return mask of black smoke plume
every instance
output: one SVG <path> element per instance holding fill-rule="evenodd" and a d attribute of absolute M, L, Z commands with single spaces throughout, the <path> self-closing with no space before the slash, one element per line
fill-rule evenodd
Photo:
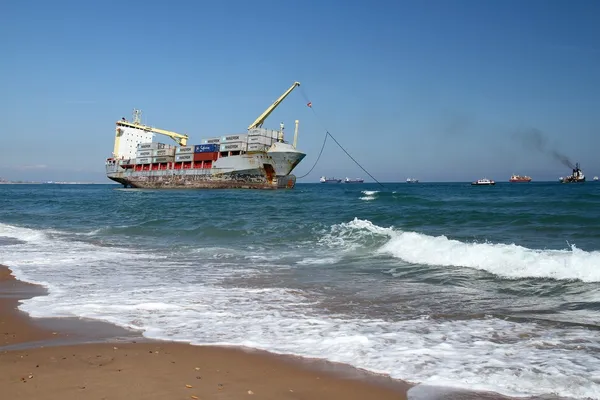
<path fill-rule="evenodd" d="M 536 128 L 533 128 L 526 131 L 517 132 L 516 137 L 522 141 L 526 148 L 538 151 L 544 154 L 546 154 L 559 161 L 564 165 L 572 169 L 575 168 L 574 164 L 570 161 L 568 157 L 555 149 L 551 148 L 547 145 L 548 141 L 546 137 L 542 131 Z"/>

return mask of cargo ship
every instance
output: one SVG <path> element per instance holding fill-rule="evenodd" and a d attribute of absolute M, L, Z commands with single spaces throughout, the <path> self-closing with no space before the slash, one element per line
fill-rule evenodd
<path fill-rule="evenodd" d="M 572 170 L 572 174 L 563 178 L 561 176 L 560 181 L 562 183 L 581 183 L 585 182 L 585 176 L 581 170 L 580 167 L 579 163 L 576 163 Z"/>
<path fill-rule="evenodd" d="M 295 186 L 296 178 L 291 173 L 306 155 L 296 149 L 298 134 L 298 119 L 296 122 L 293 143 L 288 143 L 285 139 L 283 122 L 278 130 L 266 129 L 262 127 L 266 119 L 273 111 L 300 83 L 295 83 L 285 92 L 252 123 L 244 134 L 233 134 L 203 139 L 198 145 L 188 145 L 188 135 L 156 128 L 142 124 L 140 110 L 134 110 L 133 121 L 128 121 L 124 118 L 116 122 L 116 130 L 113 154 L 105 163 L 108 178 L 129 188 L 171 188 L 224 189 L 234 188 L 255 189 L 290 189 Z M 164 135 L 174 140 L 178 145 L 171 145 L 152 141 L 156 134 Z"/>
<path fill-rule="evenodd" d="M 320 183 L 341 183 L 342 180 L 337 178 L 330 178 L 323 176 L 319 179 Z"/>
<path fill-rule="evenodd" d="M 513 174 L 509 180 L 509 182 L 514 183 L 527 183 L 532 181 L 532 178 L 528 176 L 524 176 L 518 175 Z"/>
<path fill-rule="evenodd" d="M 344 183 L 363 183 L 364 181 L 364 179 L 360 178 L 351 179 L 347 177 L 346 177 L 344 181 Z"/>

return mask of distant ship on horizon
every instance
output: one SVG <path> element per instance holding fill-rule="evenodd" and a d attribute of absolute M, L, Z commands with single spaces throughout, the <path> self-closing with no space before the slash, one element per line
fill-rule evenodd
<path fill-rule="evenodd" d="M 342 180 L 337 178 L 330 178 L 323 176 L 319 179 L 320 183 L 341 183 Z"/>
<path fill-rule="evenodd" d="M 572 170 L 572 174 L 563 178 L 562 176 L 559 180 L 562 183 L 584 183 L 585 181 L 585 176 L 583 172 L 580 168 L 580 167 L 579 163 L 576 163 Z"/>
<path fill-rule="evenodd" d="M 410 183 L 408 184 L 415 183 L 419 183 L 419 180 L 415 178 L 407 178 L 406 183 Z"/>
<path fill-rule="evenodd" d="M 529 176 L 525 176 L 517 175 L 513 174 L 509 180 L 509 182 L 514 183 L 525 183 L 533 181 L 531 180 L 533 179 Z"/>
<path fill-rule="evenodd" d="M 363 183 L 364 181 L 364 179 L 360 178 L 351 179 L 347 177 L 346 177 L 344 181 L 344 183 Z"/>

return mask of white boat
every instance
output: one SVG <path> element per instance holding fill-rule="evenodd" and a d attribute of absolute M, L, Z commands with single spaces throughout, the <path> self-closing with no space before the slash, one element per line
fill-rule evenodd
<path fill-rule="evenodd" d="M 481 179 L 479 179 L 476 181 L 471 183 L 471 185 L 482 185 L 480 186 L 489 185 L 495 185 L 495 182 L 496 181 L 485 178 Z"/>
<path fill-rule="evenodd" d="M 594 181 L 598 181 L 599 179 L 599 177 L 598 176 L 594 176 L 593 179 Z"/>
<path fill-rule="evenodd" d="M 419 181 L 418 179 L 414 178 L 407 178 L 406 183 L 418 183 Z"/>

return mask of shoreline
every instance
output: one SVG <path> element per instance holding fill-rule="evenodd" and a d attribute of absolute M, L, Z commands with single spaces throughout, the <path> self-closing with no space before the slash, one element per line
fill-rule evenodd
<path fill-rule="evenodd" d="M 0 265 L 0 386 L 10 399 L 35 397 L 43 393 L 47 400 L 74 400 L 83 397 L 121 399 L 141 398 L 158 399 L 170 398 L 195 399 L 234 399 L 255 394 L 262 399 L 306 399 L 349 400 L 371 398 L 385 400 L 477 400 L 559 400 L 564 398 L 549 396 L 510 397 L 493 392 L 479 392 L 453 387 L 433 386 L 403 381 L 341 363 L 292 355 L 282 355 L 262 350 L 237 346 L 193 345 L 188 343 L 149 339 L 142 336 L 141 332 L 133 331 L 105 322 L 79 318 L 33 318 L 18 309 L 19 301 L 47 294 L 47 290 L 41 286 L 16 279 L 8 267 Z"/>
<path fill-rule="evenodd" d="M 0 385 L 7 397 L 13 399 L 39 396 L 42 392 L 47 399 L 111 398 L 236 398 L 255 394 L 262 399 L 361 399 L 368 398 L 405 400 L 411 384 L 342 364 L 322 360 L 275 354 L 264 351 L 237 347 L 211 346 L 195 346 L 190 344 L 147 339 L 137 332 L 133 332 L 108 323 L 74 318 L 32 318 L 17 308 L 20 300 L 48 294 L 44 287 L 16 280 L 9 268 L 0 265 Z"/>

